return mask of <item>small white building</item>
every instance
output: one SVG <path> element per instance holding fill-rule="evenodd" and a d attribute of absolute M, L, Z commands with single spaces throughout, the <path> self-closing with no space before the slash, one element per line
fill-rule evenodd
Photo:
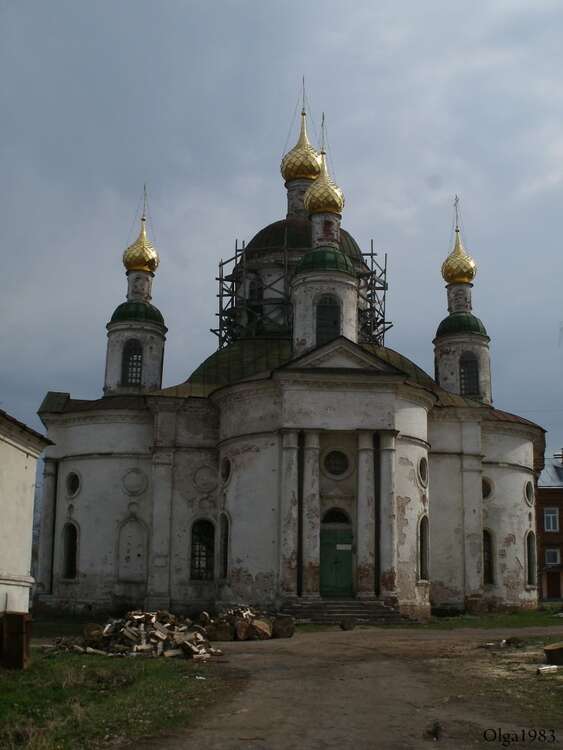
<path fill-rule="evenodd" d="M 374 613 L 397 612 L 408 616 L 427 617 L 431 606 L 464 609 L 536 607 L 534 480 L 543 466 L 544 431 L 535 424 L 492 407 L 489 337 L 482 322 L 473 314 L 471 294 L 476 269 L 456 227 L 456 244 L 442 267 L 449 309 L 434 338 L 435 380 L 402 355 L 381 345 L 384 323 L 377 310 L 373 274 L 353 237 L 339 226 L 345 199 L 328 174 L 325 157 L 309 144 L 303 112 L 300 139 L 281 164 L 288 195 L 287 217 L 262 229 L 236 258 L 231 273 L 220 278 L 228 300 L 220 309 L 220 347 L 182 384 L 161 390 L 166 329 L 162 314 L 151 302 L 152 282 L 160 258 L 147 238 L 144 215 L 139 238 L 123 255 L 128 279 L 127 301 L 117 307 L 109 323 L 104 396 L 96 400 L 75 400 L 66 393 L 48 393 L 38 411 L 54 444 L 46 453 L 40 557 L 40 603 L 58 609 L 118 609 L 130 605 L 179 610 L 235 601 L 319 611 L 335 598 L 352 600 Z"/>
<path fill-rule="evenodd" d="M 28 613 L 30 589 L 34 581 L 30 574 L 33 524 L 34 495 L 36 476 L 37 460 L 43 450 L 51 443 L 46 438 L 0 409 L 0 612 Z"/>

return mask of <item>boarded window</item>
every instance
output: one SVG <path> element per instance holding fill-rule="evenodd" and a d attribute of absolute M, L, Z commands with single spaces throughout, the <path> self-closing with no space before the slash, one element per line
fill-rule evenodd
<path fill-rule="evenodd" d="M 460 395 L 475 396 L 480 396 L 479 383 L 479 365 L 476 355 L 470 352 L 465 352 L 461 355 L 460 362 Z"/>
<path fill-rule="evenodd" d="M 419 580 L 429 580 L 429 536 L 428 517 L 424 516 L 421 520 L 419 526 Z"/>
<path fill-rule="evenodd" d="M 224 513 L 221 516 L 221 578 L 228 578 L 229 558 L 229 522 L 228 518 Z"/>
<path fill-rule="evenodd" d="M 75 525 L 71 523 L 66 523 L 63 529 L 63 577 L 67 579 L 75 579 L 77 575 L 77 529 Z"/>
<path fill-rule="evenodd" d="M 138 521 L 131 519 L 121 527 L 119 537 L 118 562 L 118 572 L 119 580 L 130 582 L 145 582 L 147 577 L 147 533 L 144 526 Z"/>
<path fill-rule="evenodd" d="M 535 586 L 537 579 L 536 566 L 537 568 L 536 559 L 536 547 L 535 534 L 530 531 L 526 538 L 527 585 Z"/>
<path fill-rule="evenodd" d="M 142 372 L 143 350 L 141 342 L 136 339 L 130 339 L 124 344 L 122 364 L 122 385 L 127 386 L 136 386 L 141 384 L 142 378 Z"/>
<path fill-rule="evenodd" d="M 214 553 L 215 547 L 214 540 L 215 530 L 212 522 L 204 520 L 195 522 L 192 528 L 191 561 L 191 579 L 196 580 L 213 580 L 214 576 Z"/>
<path fill-rule="evenodd" d="M 493 542 L 491 533 L 485 529 L 483 532 L 483 579 L 485 585 L 494 584 L 493 546 Z"/>
<path fill-rule="evenodd" d="M 338 299 L 332 295 L 323 295 L 318 301 L 316 307 L 316 344 L 320 345 L 332 340 L 340 335 L 341 331 L 341 313 Z"/>

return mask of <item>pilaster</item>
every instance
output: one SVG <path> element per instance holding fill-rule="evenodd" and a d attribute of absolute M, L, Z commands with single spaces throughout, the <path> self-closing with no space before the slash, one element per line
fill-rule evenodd
<path fill-rule="evenodd" d="M 282 432 L 282 452 L 281 489 L 280 548 L 280 584 L 282 597 L 292 597 L 297 595 L 297 552 L 298 530 L 298 433 L 295 429 Z"/>
<path fill-rule="evenodd" d="M 358 431 L 358 458 L 357 515 L 356 547 L 357 551 L 357 581 L 356 590 L 358 598 L 371 599 L 375 597 L 375 582 L 374 578 L 375 564 L 375 485 L 373 433 L 369 431 Z"/>
<path fill-rule="evenodd" d="M 304 596 L 316 598 L 320 596 L 320 504 L 319 481 L 319 431 L 306 430 L 305 434 L 303 484 L 303 564 L 304 568 L 303 585 Z"/>
<path fill-rule="evenodd" d="M 398 604 L 397 581 L 397 530 L 396 507 L 396 484 L 395 480 L 396 464 L 396 437 L 399 432 L 392 430 L 379 431 L 380 443 L 380 563 L 381 573 L 380 590 L 382 599 L 392 605 Z"/>

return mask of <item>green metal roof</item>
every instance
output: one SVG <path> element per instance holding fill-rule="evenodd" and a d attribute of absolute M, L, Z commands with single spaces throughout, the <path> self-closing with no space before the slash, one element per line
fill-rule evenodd
<path fill-rule="evenodd" d="M 296 270 L 296 274 L 311 272 L 326 271 L 337 271 L 356 276 L 356 272 L 350 258 L 340 251 L 333 247 L 329 246 L 322 246 L 310 251 L 303 257 L 297 266 Z"/>
<path fill-rule="evenodd" d="M 312 227 L 311 222 L 308 218 L 291 217 L 273 223 L 260 230 L 246 246 L 246 251 L 250 253 L 284 248 L 287 244 L 287 249 L 305 251 L 312 248 Z M 340 229 L 340 249 L 344 254 L 357 261 L 362 261 L 363 257 L 359 246 L 352 236 L 345 230 Z"/>
<path fill-rule="evenodd" d="M 460 333 L 475 333 L 483 336 L 487 336 L 487 332 L 481 320 L 472 314 L 467 312 L 459 312 L 451 314 L 441 322 L 436 333 L 436 337 Z"/>
<path fill-rule="evenodd" d="M 164 320 L 160 311 L 150 303 L 129 301 L 119 305 L 114 312 L 111 318 L 111 323 L 125 321 L 150 321 L 164 326 Z"/>

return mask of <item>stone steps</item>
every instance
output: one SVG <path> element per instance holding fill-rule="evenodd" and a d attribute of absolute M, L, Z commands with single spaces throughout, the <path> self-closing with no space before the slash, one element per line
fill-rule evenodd
<path fill-rule="evenodd" d="M 365 602 L 357 599 L 334 599 L 304 600 L 300 598 L 286 602 L 282 609 L 283 613 L 292 615 L 298 623 L 329 624 L 339 624 L 344 618 L 353 618 L 357 624 L 399 624 L 408 621 L 398 611 L 377 600 Z"/>

